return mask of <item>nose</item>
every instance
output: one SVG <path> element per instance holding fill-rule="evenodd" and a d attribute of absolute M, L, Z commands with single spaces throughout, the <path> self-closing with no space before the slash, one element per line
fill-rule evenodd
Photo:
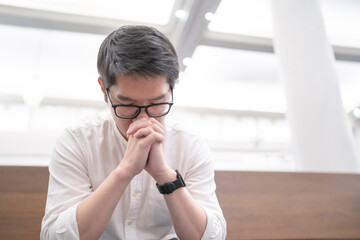
<path fill-rule="evenodd" d="M 145 108 L 141 108 L 140 112 L 136 118 L 135 117 L 134 121 L 142 118 L 150 118 L 150 117 L 146 112 Z"/>

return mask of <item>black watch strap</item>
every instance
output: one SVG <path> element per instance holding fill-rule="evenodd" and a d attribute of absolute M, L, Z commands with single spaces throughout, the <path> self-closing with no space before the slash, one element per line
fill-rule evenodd
<path fill-rule="evenodd" d="M 177 174 L 177 178 L 175 181 L 163 184 L 164 185 L 159 185 L 157 182 L 156 185 L 158 189 L 161 194 L 170 194 L 176 190 L 177 189 L 183 187 L 187 186 L 186 185 L 182 177 L 178 171 L 179 170 L 175 170 Z"/>

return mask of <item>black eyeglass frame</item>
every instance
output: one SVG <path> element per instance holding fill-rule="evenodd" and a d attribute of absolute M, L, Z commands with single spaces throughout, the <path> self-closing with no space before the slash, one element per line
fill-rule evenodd
<path fill-rule="evenodd" d="M 106 93 L 109 100 L 116 116 L 119 118 L 124 119 L 131 119 L 136 118 L 140 113 L 142 108 L 143 109 L 144 108 L 146 113 L 151 117 L 157 118 L 155 117 L 161 117 L 167 115 L 170 111 L 173 104 L 174 104 L 173 99 L 173 89 L 174 88 L 170 87 L 171 95 L 171 101 L 169 102 L 165 102 L 159 103 L 143 106 L 134 105 L 130 104 L 113 104 L 113 103 L 110 97 L 109 90 L 110 89 L 106 88 Z M 116 111 L 117 106 L 118 107 L 134 107 L 138 108 L 138 109 L 135 114 L 129 117 L 127 117 L 119 116 Z M 169 110 L 164 113 L 159 115 L 155 115 L 151 114 L 148 112 L 148 108 L 154 106 L 158 106 L 161 105 L 169 105 Z"/>

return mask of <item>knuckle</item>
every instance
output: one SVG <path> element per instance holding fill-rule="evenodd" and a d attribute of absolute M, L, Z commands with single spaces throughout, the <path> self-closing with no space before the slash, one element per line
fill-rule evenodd
<path fill-rule="evenodd" d="M 145 131 L 149 133 L 151 131 L 152 127 L 151 126 L 147 126 L 143 129 L 147 130 Z"/>
<path fill-rule="evenodd" d="M 142 141 L 138 143 L 138 146 L 142 149 L 146 147 L 146 145 L 144 141 Z"/>

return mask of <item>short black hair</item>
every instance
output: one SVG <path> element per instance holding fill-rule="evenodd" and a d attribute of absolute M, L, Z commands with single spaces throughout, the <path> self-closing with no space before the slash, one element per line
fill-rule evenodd
<path fill-rule="evenodd" d="M 116 76 L 119 74 L 138 74 L 144 76 L 162 76 L 166 78 L 171 87 L 173 88 L 179 76 L 179 66 L 177 54 L 175 49 L 167 37 L 155 28 L 142 25 L 124 25 L 107 36 L 101 45 L 98 54 L 97 67 L 102 83 L 108 88 L 116 83 Z"/>

